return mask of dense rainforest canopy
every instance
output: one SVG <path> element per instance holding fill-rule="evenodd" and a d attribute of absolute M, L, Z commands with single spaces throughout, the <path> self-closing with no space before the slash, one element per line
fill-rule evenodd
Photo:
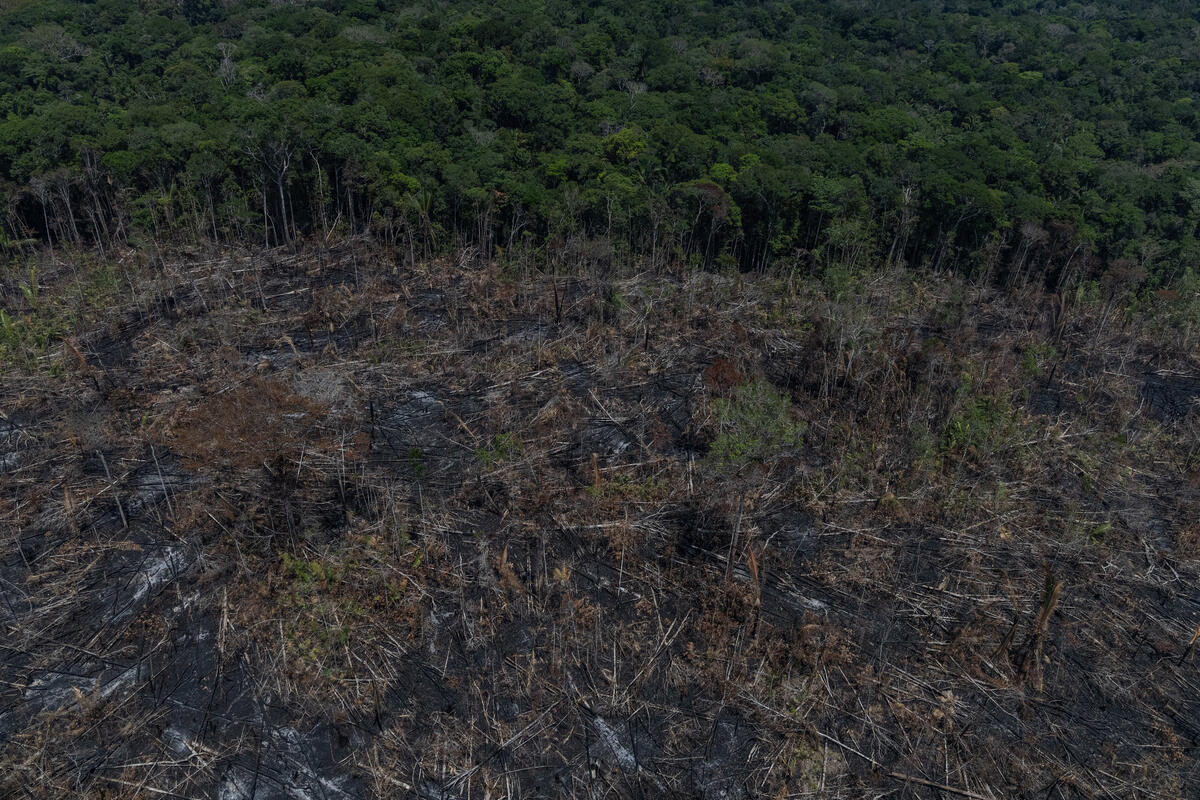
<path fill-rule="evenodd" d="M 370 231 L 411 258 L 466 245 L 490 256 L 541 252 L 544 263 L 736 266 L 754 270 L 782 264 L 840 271 L 885 261 L 994 272 L 997 278 L 1043 279 L 1049 287 L 1115 273 L 1159 286 L 1186 275 L 1197 259 L 1200 215 L 1200 31 L 1192 2 L 949 0 L 723 2 L 719 0 L 493 0 L 317 0 L 310 2 L 255 0 L 5 0 L 0 20 L 0 176 L 5 192 L 4 240 L 86 244 L 139 240 L 283 243 L 298 238 Z"/>

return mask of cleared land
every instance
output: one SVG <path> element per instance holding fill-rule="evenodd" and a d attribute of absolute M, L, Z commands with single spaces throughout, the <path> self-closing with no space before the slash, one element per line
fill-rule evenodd
<path fill-rule="evenodd" d="M 995 291 L 953 278 L 886 272 L 837 287 L 799 276 L 548 276 L 459 261 L 403 269 L 363 242 L 329 248 L 110 262 L 104 269 L 47 254 L 36 272 L 6 277 L 0 472 L 0 793 L 13 797 L 431 798 L 538 797 L 1187 797 L 1200 783 L 1200 372 L 1188 300 L 1163 293 L 1151 315 L 1127 315 L 1106 298 Z"/>

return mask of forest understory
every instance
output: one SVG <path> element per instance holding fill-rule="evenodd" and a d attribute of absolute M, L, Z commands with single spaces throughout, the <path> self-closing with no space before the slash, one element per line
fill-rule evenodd
<path fill-rule="evenodd" d="M 5 273 L 0 404 L 0 795 L 36 798 L 644 798 L 1185 798 L 1200 786 L 1200 372 L 1194 323 L 1172 311 L 1186 299 L 1164 291 L 1133 313 L 1105 296 L 1064 295 L 895 268 L 832 281 L 788 273 L 540 274 L 466 256 L 414 265 L 362 239 L 329 246 L 148 256 L 47 250 Z"/>

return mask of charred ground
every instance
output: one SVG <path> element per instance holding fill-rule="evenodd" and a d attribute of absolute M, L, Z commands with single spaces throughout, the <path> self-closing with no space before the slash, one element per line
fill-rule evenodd
<path fill-rule="evenodd" d="M 889 270 L 836 288 L 802 276 L 550 276 L 453 261 L 406 269 L 362 241 L 331 248 L 112 261 L 102 270 L 60 253 L 6 279 L 0 466 L 0 791 L 13 796 L 292 798 L 403 797 L 1185 797 L 1199 783 L 1200 451 L 1195 333 L 1175 296 L 1134 315 L 1099 297 L 1059 298 Z"/>

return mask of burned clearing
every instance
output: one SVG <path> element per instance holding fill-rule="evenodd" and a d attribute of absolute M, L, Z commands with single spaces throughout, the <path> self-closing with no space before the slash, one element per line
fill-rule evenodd
<path fill-rule="evenodd" d="M 1052 308 L 1044 299 L 888 271 L 831 300 L 816 280 L 714 274 L 567 278 L 450 261 L 398 268 L 384 251 L 355 240 L 336 247 L 127 262 L 98 311 L 74 308 L 62 343 L 9 351 L 0 398 L 0 791 L 11 797 L 427 798 L 542 797 L 1188 797 L 1200 783 L 1200 415 L 1194 342 L 1144 320 L 1106 327 L 1099 304 Z M 74 303 L 72 265 L 47 253 L 39 270 L 41 310 L 7 282 L 5 304 L 28 316 Z"/>

